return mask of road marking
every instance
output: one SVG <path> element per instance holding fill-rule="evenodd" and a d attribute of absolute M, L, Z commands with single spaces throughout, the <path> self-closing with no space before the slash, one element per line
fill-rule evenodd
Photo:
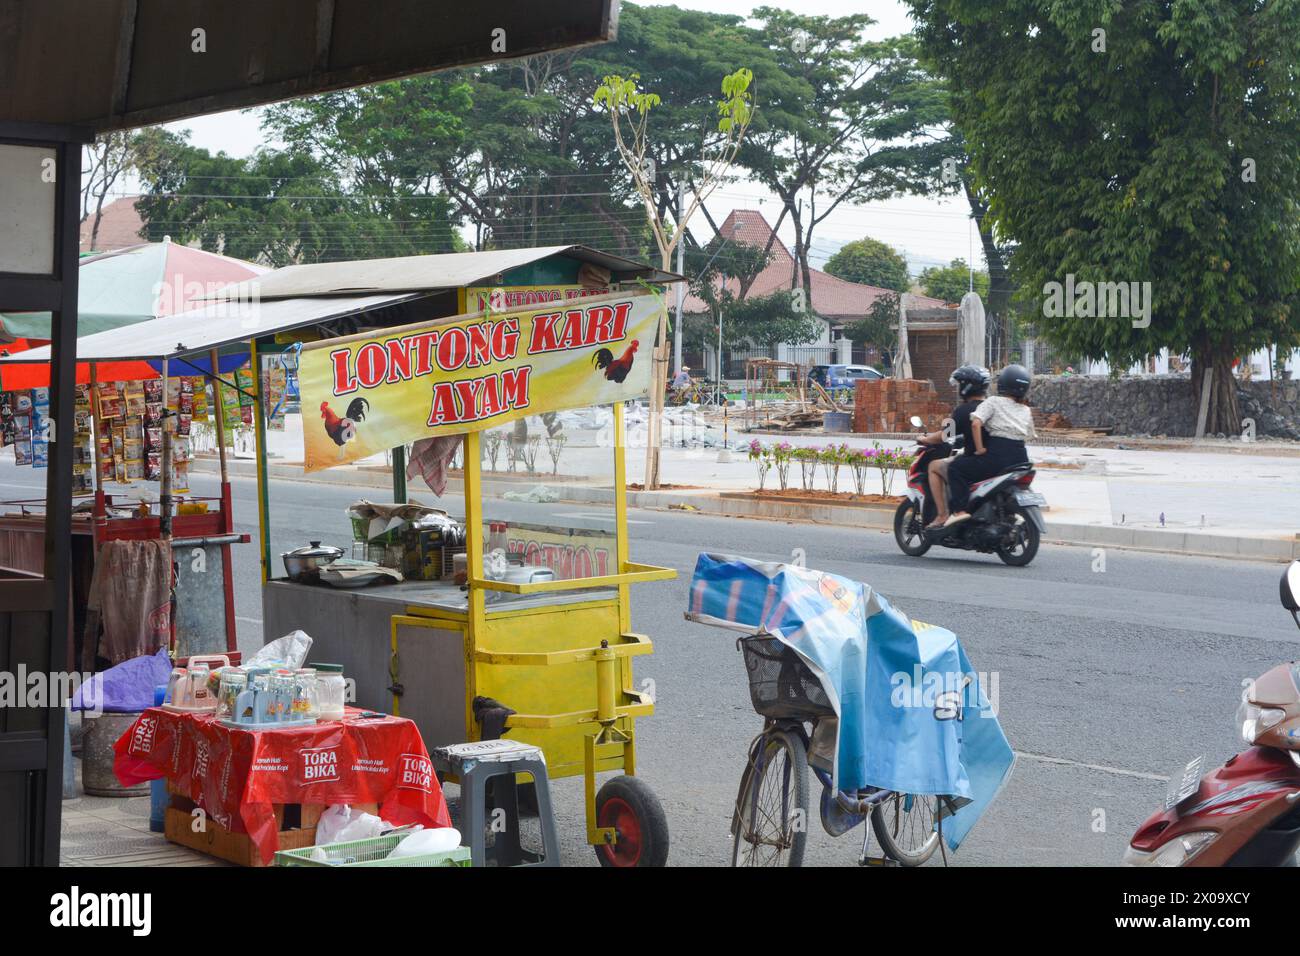
<path fill-rule="evenodd" d="M 1168 783 L 1168 776 L 1070 760 L 1069 759 L 1020 751 L 1015 751 L 1016 755 L 1026 759 L 1090 770 L 1128 777 Z"/>
<path fill-rule="evenodd" d="M 596 512 L 556 512 L 554 516 L 564 518 L 584 518 L 604 521 L 609 522 L 613 522 L 615 515 L 611 512 L 604 513 Z M 637 524 L 650 525 L 655 522 L 644 520 L 639 520 L 629 519 L 626 524 L 633 525 Z"/>

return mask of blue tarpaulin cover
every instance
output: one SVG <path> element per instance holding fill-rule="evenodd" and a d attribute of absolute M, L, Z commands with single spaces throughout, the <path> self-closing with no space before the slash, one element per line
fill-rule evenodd
<path fill-rule="evenodd" d="M 784 564 L 761 562 L 742 557 L 701 553 L 697 559 L 686 618 L 749 633 L 768 633 L 795 651 L 820 680 L 839 718 L 833 780 L 839 789 L 852 792 L 869 786 L 910 794 L 949 796 L 959 808 L 942 824 L 945 841 L 955 850 L 1010 776 L 1015 757 L 980 681 L 955 634 L 945 629 L 909 620 L 871 587 L 837 575 Z"/>
<path fill-rule="evenodd" d="M 94 675 L 80 686 L 72 698 L 70 709 L 114 713 L 142 711 L 154 704 L 154 687 L 168 683 L 173 666 L 166 647 L 159 649 L 156 654 L 131 658 Z"/>

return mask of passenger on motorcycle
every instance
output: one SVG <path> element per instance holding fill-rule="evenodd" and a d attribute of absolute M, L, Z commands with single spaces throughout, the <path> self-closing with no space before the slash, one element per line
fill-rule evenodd
<path fill-rule="evenodd" d="M 1026 402 L 1032 378 L 1023 366 L 1012 364 L 1000 371 L 997 380 L 998 395 L 986 399 L 971 413 L 972 427 L 971 447 L 948 468 L 952 514 L 945 523 L 950 525 L 969 519 L 970 515 L 966 510 L 972 485 L 1028 461 L 1025 441 L 1036 437 L 1031 410 Z"/>
<path fill-rule="evenodd" d="M 954 409 L 951 416 L 952 430 L 936 431 L 922 436 L 917 440 L 924 445 L 935 445 L 951 439 L 954 448 L 973 449 L 972 413 L 985 398 L 991 381 L 988 369 L 967 364 L 955 369 L 948 381 L 957 388 L 962 401 Z M 942 527 L 949 518 L 947 491 L 947 473 L 953 459 L 948 457 L 931 461 L 928 467 L 928 483 L 936 511 L 936 516 L 926 529 Z"/>

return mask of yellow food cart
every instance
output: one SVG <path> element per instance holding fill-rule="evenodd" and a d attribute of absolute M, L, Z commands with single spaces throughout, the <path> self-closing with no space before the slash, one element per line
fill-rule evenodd
<path fill-rule="evenodd" d="M 356 704 L 414 718 L 430 748 L 485 738 L 481 707 L 497 704 L 509 714 L 493 733 L 542 748 L 549 777 L 584 776 L 587 837 L 602 864 L 613 866 L 663 865 L 669 839 L 663 809 L 650 787 L 636 777 L 636 718 L 654 713 L 653 697 L 634 683 L 633 658 L 653 652 L 651 640 L 631 627 L 630 587 L 675 577 L 675 570 L 636 563 L 629 558 L 625 473 L 624 402 L 644 395 L 650 380 L 651 350 L 663 298 L 647 289 L 554 300 L 469 288 L 459 297 L 461 307 L 484 306 L 464 314 L 304 344 L 297 370 L 304 417 L 304 464 L 308 472 L 359 462 L 384 449 L 422 440 L 463 436 L 458 467 L 449 467 L 450 489 L 464 500 L 465 585 L 440 577 L 346 589 L 275 578 L 269 550 L 264 542 L 263 630 L 267 641 L 298 628 L 313 636 L 312 660 L 338 662 L 354 683 Z M 492 429 L 580 408 L 600 418 L 599 439 L 585 447 L 584 476 L 572 492 L 560 487 L 558 512 L 586 508 L 563 528 L 503 516 L 503 489 L 529 484 L 497 471 L 485 448 Z M 509 538 L 510 568 L 545 568 L 545 574 L 524 580 L 491 567 L 489 545 L 495 532 Z M 600 456 L 608 456 L 608 481 L 594 498 L 589 480 Z M 598 774 L 617 773 L 598 787 Z"/>

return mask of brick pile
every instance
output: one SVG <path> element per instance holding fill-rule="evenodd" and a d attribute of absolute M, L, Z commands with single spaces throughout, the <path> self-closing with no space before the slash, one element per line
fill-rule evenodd
<path fill-rule="evenodd" d="M 911 433 L 916 430 L 910 423 L 910 418 L 915 415 L 922 419 L 928 432 L 940 429 L 944 418 L 951 414 L 952 404 L 940 398 L 931 382 L 927 380 L 885 378 L 858 382 L 856 386 L 852 424 L 853 431 L 859 433 Z"/>

